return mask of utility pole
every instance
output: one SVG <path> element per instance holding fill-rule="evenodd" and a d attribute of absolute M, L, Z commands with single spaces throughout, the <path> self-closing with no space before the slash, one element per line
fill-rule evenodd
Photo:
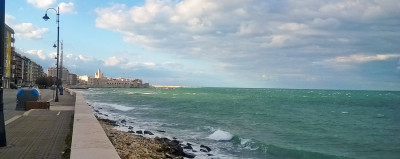
<path fill-rule="evenodd" d="M 5 0 L 0 0 L 0 12 L 1 10 L 0 19 L 0 65 L 0 70 L 1 68 L 0 75 L 0 147 L 8 146 L 7 145 L 6 140 L 6 136 L 4 118 L 4 113 L 3 108 L 4 110 L 3 95 L 3 82 L 4 66 L 4 62 L 5 56 L 4 58 L 5 52 L 5 10 Z"/>

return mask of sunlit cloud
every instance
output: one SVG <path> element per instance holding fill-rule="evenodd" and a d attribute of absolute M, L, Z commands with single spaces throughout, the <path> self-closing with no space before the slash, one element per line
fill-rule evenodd
<path fill-rule="evenodd" d="M 57 0 L 27 0 L 27 2 L 38 8 L 46 8 L 56 3 Z"/>
<path fill-rule="evenodd" d="M 43 60 L 46 60 L 48 56 L 49 55 L 47 55 L 42 51 L 44 50 L 29 50 L 27 51 L 26 52 L 26 53 L 36 56 Z"/>
<path fill-rule="evenodd" d="M 63 13 L 77 13 L 75 9 L 75 7 L 74 3 L 70 2 L 67 3 L 63 2 L 59 4 L 60 12 Z"/>
<path fill-rule="evenodd" d="M 121 59 L 116 57 L 117 56 L 113 56 L 105 60 L 104 64 L 106 65 L 104 66 L 115 66 L 119 64 L 121 63 L 119 62 L 123 61 Z"/>
<path fill-rule="evenodd" d="M 50 30 L 46 28 L 40 28 L 36 26 L 35 26 L 31 23 L 22 23 L 14 26 L 15 35 L 18 37 L 24 38 L 27 39 L 42 39 L 44 34 L 48 32 Z"/>
<path fill-rule="evenodd" d="M 357 64 L 370 62 L 375 61 L 383 61 L 395 58 L 400 58 L 400 53 L 398 54 L 383 54 L 371 55 L 361 54 L 357 54 L 346 56 L 342 56 L 331 59 L 325 60 L 328 62 L 332 62 L 340 64 Z"/>

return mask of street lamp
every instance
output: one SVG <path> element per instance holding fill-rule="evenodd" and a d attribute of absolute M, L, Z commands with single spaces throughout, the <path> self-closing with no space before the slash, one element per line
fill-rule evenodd
<path fill-rule="evenodd" d="M 51 9 L 55 11 L 57 15 L 57 20 L 56 18 L 57 26 L 57 55 L 56 60 L 57 58 L 56 69 L 57 73 L 55 74 L 57 74 L 56 79 L 56 91 L 55 102 L 58 102 L 59 101 L 58 97 L 59 81 L 59 67 L 58 69 L 59 61 L 59 7 L 57 7 L 57 11 L 55 8 L 48 8 L 46 11 L 45 15 L 43 17 L 44 20 L 46 21 L 50 19 L 47 14 L 47 11 Z M 54 45 L 53 46 L 54 48 Z"/>
<path fill-rule="evenodd" d="M 6 137 L 5 125 L 4 120 L 4 115 L 3 108 L 4 110 L 3 99 L 3 90 L 2 85 L 3 85 L 2 81 L 4 69 L 4 65 L 5 45 L 5 40 L 4 36 L 5 28 L 5 0 L 1 0 L 0 3 L 0 67 L 2 72 L 0 74 L 0 147 L 2 147 L 7 146 Z"/>

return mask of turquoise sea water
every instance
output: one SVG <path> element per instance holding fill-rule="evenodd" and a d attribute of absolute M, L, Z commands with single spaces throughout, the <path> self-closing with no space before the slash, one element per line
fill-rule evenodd
<path fill-rule="evenodd" d="M 124 119 L 122 130 L 129 130 L 125 127 L 131 126 L 136 130 L 149 130 L 160 136 L 167 137 L 194 144 L 195 151 L 189 150 L 185 151 L 196 154 L 198 158 L 270 158 L 274 159 L 289 158 L 297 159 L 352 158 L 400 158 L 400 92 L 390 91 L 355 91 L 321 90 L 260 89 L 226 88 L 193 88 L 171 89 L 91 89 L 82 91 L 88 102 L 96 110 L 100 112 L 100 116 L 120 121 Z M 202 144 L 208 146 L 213 150 L 208 153 L 202 153 L 197 146 Z"/>

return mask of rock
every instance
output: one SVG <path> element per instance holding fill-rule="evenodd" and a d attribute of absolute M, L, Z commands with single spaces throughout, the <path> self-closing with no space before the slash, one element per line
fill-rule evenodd
<path fill-rule="evenodd" d="M 183 157 L 189 158 L 193 158 L 197 155 L 190 153 L 184 153 Z"/>
<path fill-rule="evenodd" d="M 133 129 L 133 127 L 131 126 L 129 126 L 128 129 Z"/>
<path fill-rule="evenodd" d="M 99 119 L 97 120 L 102 121 L 110 125 L 115 126 L 119 126 L 116 121 L 115 121 L 108 119 Z"/>
<path fill-rule="evenodd" d="M 123 119 L 122 121 L 121 119 L 121 123 L 126 123 L 126 120 Z"/>
<path fill-rule="evenodd" d="M 200 149 L 201 152 L 208 152 L 208 151 L 204 149 Z"/>
<path fill-rule="evenodd" d="M 151 132 L 146 130 L 145 129 L 144 134 L 153 135 L 155 135 Z"/>
<path fill-rule="evenodd" d="M 136 133 L 132 130 L 129 130 L 128 133 Z"/>
<path fill-rule="evenodd" d="M 200 148 L 204 148 L 208 151 L 207 152 L 211 151 L 211 148 L 207 147 L 209 146 L 201 145 Z"/>
<path fill-rule="evenodd" d="M 177 146 L 178 145 L 179 147 L 179 141 L 175 140 L 171 140 L 173 141 L 169 141 L 168 144 L 168 145 L 173 146 Z"/>
<path fill-rule="evenodd" d="M 142 134 L 144 133 L 140 130 L 135 132 L 138 134 Z"/>
<path fill-rule="evenodd" d="M 165 131 L 161 130 L 155 130 L 158 132 L 165 133 Z"/>
<path fill-rule="evenodd" d="M 209 156 L 214 156 L 211 154 L 206 154 Z"/>
<path fill-rule="evenodd" d="M 183 149 L 194 149 L 190 146 L 192 145 L 186 145 L 188 146 L 184 146 Z"/>

